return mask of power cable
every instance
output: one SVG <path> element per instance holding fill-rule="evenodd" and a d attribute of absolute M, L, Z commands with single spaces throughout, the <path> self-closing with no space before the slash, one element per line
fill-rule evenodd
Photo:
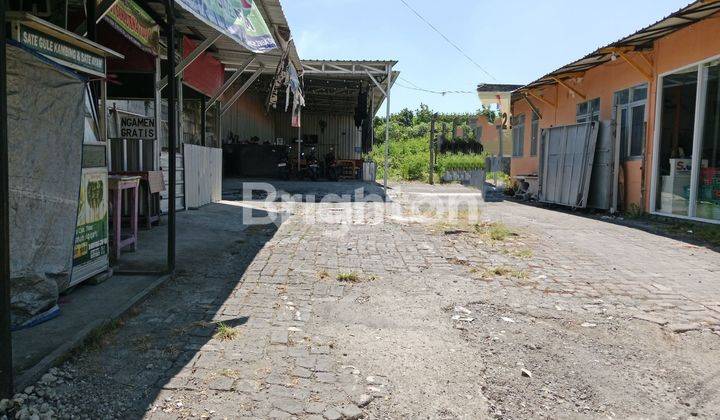
<path fill-rule="evenodd" d="M 427 89 L 421 87 L 409 80 L 401 76 L 399 78 L 405 82 L 413 86 L 406 86 L 400 83 L 396 82 L 396 85 L 403 88 L 413 90 L 429 93 L 436 94 L 444 96 L 448 94 L 471 94 L 475 95 L 477 93 L 471 91 L 453 90 L 449 90 L 439 91 Z"/>
<path fill-rule="evenodd" d="M 474 60 L 466 53 L 455 43 L 446 36 L 430 22 L 425 18 L 418 12 L 407 3 L 406 0 L 400 0 L 408 9 L 437 33 L 447 42 L 452 46 L 459 52 L 468 60 L 497 83 L 498 81 L 495 77 Z"/>

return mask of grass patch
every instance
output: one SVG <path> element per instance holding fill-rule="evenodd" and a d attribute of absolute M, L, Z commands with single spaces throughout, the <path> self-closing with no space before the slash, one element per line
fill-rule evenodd
<path fill-rule="evenodd" d="M 114 320 L 90 332 L 83 342 L 82 346 L 78 350 L 78 352 L 87 351 L 93 351 L 101 349 L 104 345 L 108 344 L 110 338 L 116 330 L 123 326 L 123 322 L 120 320 Z"/>
<path fill-rule="evenodd" d="M 487 222 L 485 223 L 479 223 L 474 225 L 474 230 L 481 235 L 486 236 L 495 241 L 505 241 L 508 237 L 513 236 L 517 236 L 517 234 L 510 230 L 507 226 L 500 222 Z"/>
<path fill-rule="evenodd" d="M 152 349 L 152 337 L 149 335 L 142 335 L 142 336 L 134 338 L 131 343 L 132 343 L 133 347 L 136 351 L 144 353 Z"/>
<path fill-rule="evenodd" d="M 532 250 L 528 249 L 505 249 L 503 252 L 507 255 L 508 255 L 521 259 L 530 259 L 534 256 Z"/>
<path fill-rule="evenodd" d="M 220 371 L 220 375 L 233 379 L 239 379 L 242 377 L 242 373 L 240 371 L 236 370 L 228 369 L 227 368 Z"/>
<path fill-rule="evenodd" d="M 353 272 L 349 273 L 338 273 L 337 278 L 338 281 L 345 282 L 350 282 L 355 283 L 360 281 L 359 277 L 357 273 Z"/>
<path fill-rule="evenodd" d="M 709 243 L 715 247 L 720 247 L 720 226 L 716 225 L 685 222 L 674 222 L 672 223 L 663 223 L 660 227 L 665 229 L 670 233 L 679 236 L 689 236 Z"/>
<path fill-rule="evenodd" d="M 234 340 L 241 332 L 236 328 L 231 327 L 223 322 L 217 324 L 216 331 L 212 338 L 222 341 L 227 341 Z"/>
<path fill-rule="evenodd" d="M 643 216 L 643 212 L 639 205 L 635 203 L 631 203 L 628 207 L 624 214 L 625 217 L 631 219 L 638 219 L 642 217 Z"/>
<path fill-rule="evenodd" d="M 519 270 L 504 266 L 498 266 L 486 270 L 485 277 L 501 277 L 522 279 L 526 279 L 529 275 L 523 270 Z"/>
<path fill-rule="evenodd" d="M 510 236 L 512 232 L 502 223 L 498 223 L 490 228 L 489 233 L 490 238 L 497 241 L 502 241 L 506 240 L 508 236 Z"/>

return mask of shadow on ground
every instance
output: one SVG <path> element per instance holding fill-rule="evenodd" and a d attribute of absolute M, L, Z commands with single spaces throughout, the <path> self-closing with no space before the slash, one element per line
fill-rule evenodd
<path fill-rule="evenodd" d="M 63 415 L 73 417 L 92 413 L 100 418 L 119 416 L 125 418 L 141 418 L 163 389 L 191 387 L 190 381 L 210 381 L 217 372 L 194 369 L 192 377 L 179 377 L 178 373 L 191 363 L 201 367 L 199 351 L 206 348 L 210 339 L 217 334 L 242 334 L 257 327 L 240 306 L 228 307 L 226 304 L 255 256 L 273 237 L 279 228 L 274 224 L 248 226 L 243 224 L 243 212 L 252 212 L 256 217 L 273 216 L 267 212 L 232 203 L 207 205 L 198 211 L 179 212 L 177 224 L 177 276 L 160 287 L 122 321 L 91 335 L 60 370 L 70 378 L 57 391 L 63 403 Z M 103 305 L 112 306 L 112 299 L 127 299 L 124 282 L 140 283 L 152 281 L 152 277 L 126 277 L 116 276 L 99 286 L 83 286 L 65 298 L 68 302 L 62 316 L 35 329 L 14 336 L 17 348 L 30 348 L 43 340 L 42 334 L 53 342 L 52 331 L 58 330 L 58 324 L 73 319 L 72 326 L 80 327 L 81 322 L 104 316 Z M 162 226 L 142 233 L 137 252 L 122 254 L 120 267 L 124 270 L 161 270 L 165 265 L 167 230 Z M 16 353 L 19 367 L 24 367 L 22 350 Z M 239 349 L 235 349 L 239 358 L 243 354 Z M 98 296 L 98 290 L 109 293 Z M 220 374 L 217 379 L 220 384 L 223 378 Z"/>
<path fill-rule="evenodd" d="M 621 214 L 611 215 L 603 211 L 591 209 L 573 209 L 558 205 L 522 200 L 506 197 L 508 201 L 526 206 L 544 209 L 575 216 L 582 217 L 635 229 L 648 233 L 683 242 L 692 245 L 706 248 L 716 252 L 720 252 L 720 226 L 707 223 L 676 219 L 667 217 L 646 215 L 638 217 L 628 217 Z"/>
<path fill-rule="evenodd" d="M 361 202 L 370 199 L 370 201 L 381 201 L 385 195 L 381 184 L 375 182 L 355 181 L 339 181 L 335 182 L 323 181 L 288 181 L 269 179 L 252 179 L 230 178 L 223 181 L 223 199 L 231 201 L 260 201 L 279 202 L 283 200 L 282 195 L 289 196 L 291 202 L 317 202 L 336 203 Z"/>

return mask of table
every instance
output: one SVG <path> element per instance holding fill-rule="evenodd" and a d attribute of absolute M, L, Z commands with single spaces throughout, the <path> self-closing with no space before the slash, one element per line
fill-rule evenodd
<path fill-rule="evenodd" d="M 143 217 L 145 224 L 145 228 L 151 229 L 153 224 L 160 221 L 161 209 L 160 205 L 161 201 L 160 193 L 165 190 L 165 183 L 162 171 L 139 171 L 137 172 L 114 172 L 110 175 L 140 177 L 140 194 L 143 198 L 142 202 L 143 208 Z"/>
<path fill-rule="evenodd" d="M 110 204 L 112 211 L 113 228 L 111 238 L 115 246 L 114 252 L 115 260 L 119 261 L 122 248 L 131 247 L 132 251 L 136 250 L 138 239 L 138 210 L 139 184 L 141 177 L 135 176 L 112 175 L 108 177 L 108 188 L 110 192 Z M 131 233 L 124 238 L 122 236 L 123 191 L 128 191 L 130 211 L 130 227 Z"/>

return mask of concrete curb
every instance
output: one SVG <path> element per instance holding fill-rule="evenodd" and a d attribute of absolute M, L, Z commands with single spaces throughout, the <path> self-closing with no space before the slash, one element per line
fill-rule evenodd
<path fill-rule="evenodd" d="M 15 393 L 20 392 L 28 386 L 34 385 L 50 368 L 56 365 L 73 351 L 81 346 L 85 340 L 91 333 L 104 327 L 117 320 L 124 318 L 130 310 L 141 303 L 153 293 L 157 289 L 173 277 L 169 274 L 158 277 L 144 289 L 131 298 L 125 305 L 107 317 L 93 321 L 80 330 L 68 341 L 40 360 L 37 364 L 21 373 L 15 380 Z"/>

